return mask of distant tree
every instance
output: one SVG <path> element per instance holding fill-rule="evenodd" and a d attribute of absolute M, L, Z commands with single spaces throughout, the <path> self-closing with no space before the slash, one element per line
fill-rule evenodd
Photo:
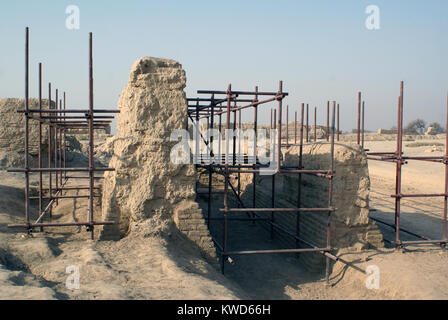
<path fill-rule="evenodd" d="M 444 133 L 445 131 L 445 130 L 439 123 L 435 122 L 428 125 L 430 126 L 427 127 L 431 127 L 433 128 L 433 132 L 436 134 Z"/>
<path fill-rule="evenodd" d="M 405 134 L 424 134 L 426 126 L 426 124 L 424 120 L 420 119 L 415 119 L 417 120 L 412 121 L 405 126 L 403 131 L 404 131 Z"/>

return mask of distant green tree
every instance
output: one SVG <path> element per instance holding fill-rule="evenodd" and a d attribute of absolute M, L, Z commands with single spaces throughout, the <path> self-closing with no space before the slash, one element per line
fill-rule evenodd
<path fill-rule="evenodd" d="M 427 127 L 432 127 L 434 131 L 435 134 L 445 133 L 445 129 L 439 124 L 440 123 L 434 122 L 428 125 L 430 126 Z"/>
<path fill-rule="evenodd" d="M 420 119 L 417 119 L 412 121 L 405 126 L 403 132 L 406 134 L 424 134 L 426 126 L 426 124 L 424 120 Z"/>

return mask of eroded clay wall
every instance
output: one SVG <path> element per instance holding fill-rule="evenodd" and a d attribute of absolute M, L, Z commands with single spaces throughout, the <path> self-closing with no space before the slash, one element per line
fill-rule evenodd
<path fill-rule="evenodd" d="M 104 227 L 102 231 L 102 239 L 117 239 L 133 233 L 139 235 L 167 233 L 175 226 L 187 237 L 201 248 L 207 258 L 216 259 L 216 253 L 200 209 L 195 201 L 195 189 L 196 173 L 193 165 L 173 163 L 170 158 L 171 150 L 178 141 L 170 141 L 171 133 L 175 130 L 185 128 L 187 119 L 187 104 L 184 89 L 186 85 L 186 75 L 180 64 L 173 60 L 145 57 L 135 62 L 131 70 L 128 83 L 121 96 L 118 105 L 120 112 L 117 118 L 117 133 L 110 145 L 112 156 L 109 166 L 115 168 L 115 172 L 105 172 L 102 207 L 104 220 L 115 221 L 114 225 Z"/>
<path fill-rule="evenodd" d="M 17 110 L 25 110 L 25 99 L 11 98 L 2 98 L 0 101 L 0 168 L 19 167 L 24 167 L 24 152 L 25 130 L 25 118 L 23 113 L 18 113 Z M 37 165 L 37 161 L 39 141 L 38 121 L 29 120 L 29 147 L 30 161 L 33 166 Z M 45 152 L 47 149 L 47 125 L 42 125 L 42 147 Z M 38 99 L 31 98 L 29 101 L 29 109 L 39 109 Z M 43 100 L 42 107 L 48 109 L 48 100 Z M 51 106 L 54 107 L 53 101 Z"/>
<path fill-rule="evenodd" d="M 383 246 L 382 235 L 376 225 L 369 220 L 369 191 L 370 185 L 366 155 L 357 144 L 335 144 L 335 173 L 333 188 L 333 203 L 337 210 L 332 216 L 331 233 L 331 245 L 335 248 L 343 248 L 354 247 L 358 249 Z M 318 247 L 325 248 L 327 230 L 328 212 L 302 212 L 298 213 L 275 213 L 274 218 L 276 223 L 293 234 L 296 234 L 297 218 L 299 223 L 299 236 Z M 328 180 L 323 178 L 309 175 L 302 175 L 301 208 L 328 207 L 328 193 L 329 187 Z M 298 191 L 298 175 L 276 175 L 276 182 L 275 207 L 297 207 Z M 328 170 L 330 166 L 330 143 L 318 143 L 303 146 L 303 168 L 308 169 L 317 169 Z M 272 176 L 256 176 L 256 207 L 271 207 Z M 311 271 L 322 271 L 325 265 L 325 259 L 320 253 L 302 253 L 298 259 Z M 293 147 L 287 150 L 283 150 L 283 165 L 297 167 L 299 162 L 299 147 Z M 283 248 L 296 248 L 295 239 L 280 232 L 275 232 L 275 238 Z M 252 184 L 248 184 L 243 198 L 246 203 L 252 203 Z M 302 243 L 298 247 L 308 247 Z"/>

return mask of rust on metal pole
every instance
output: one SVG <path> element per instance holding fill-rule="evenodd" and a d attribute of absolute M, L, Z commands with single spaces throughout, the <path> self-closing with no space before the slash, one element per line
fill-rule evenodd
<path fill-rule="evenodd" d="M 223 239 L 221 257 L 221 261 L 222 273 L 224 273 L 225 260 L 226 258 L 224 254 L 226 250 L 227 246 L 227 213 L 228 207 L 227 196 L 229 184 L 229 173 L 228 164 L 229 142 L 228 135 L 230 128 L 230 120 L 231 98 L 231 84 L 228 85 L 227 93 L 226 128 L 226 133 L 225 142 L 226 146 L 225 155 L 225 170 L 224 181 L 225 179 L 224 194 L 223 201 L 224 201 L 223 224 Z"/>
<path fill-rule="evenodd" d="M 364 148 L 364 136 L 365 130 L 364 126 L 365 116 L 365 101 L 363 101 L 362 104 L 362 118 L 361 129 L 362 137 L 361 142 L 362 144 L 361 143 L 363 150 Z"/>
<path fill-rule="evenodd" d="M 256 169 L 257 161 L 257 144 L 258 124 L 258 106 L 256 103 L 254 106 L 254 149 L 253 153 L 254 159 L 254 164 L 253 168 Z M 256 173 L 253 173 L 253 207 L 256 207 Z M 258 102 L 258 86 L 256 86 L 255 89 L 255 93 L 254 102 Z M 271 110 L 271 118 L 272 116 L 272 108 Z M 255 215 L 253 215 L 254 219 Z M 272 123 L 272 118 L 271 121 Z"/>
<path fill-rule="evenodd" d="M 361 92 L 358 92 L 358 109 L 357 126 L 357 144 L 360 145 L 360 125 L 361 107 Z"/>
<path fill-rule="evenodd" d="M 93 82 L 93 36 L 91 32 L 89 34 L 89 112 L 88 116 L 89 136 L 89 195 L 89 224 L 90 222 L 89 230 L 91 233 L 91 239 L 94 239 L 94 187 L 95 187 L 94 176 L 94 127 L 93 123 L 94 119 L 94 105 Z"/>
<path fill-rule="evenodd" d="M 53 131 L 54 135 L 54 159 L 53 157 L 54 168 L 58 168 L 58 162 L 57 164 L 58 158 L 58 134 L 58 130 L 57 126 L 55 126 Z M 58 192 L 59 188 L 59 183 L 58 178 L 59 174 L 57 170 L 55 173 L 55 184 L 56 188 L 55 191 Z M 58 104 L 59 100 L 58 95 L 58 89 L 56 89 L 55 102 L 55 109 L 58 110 Z M 56 205 L 58 205 L 58 198 L 56 198 Z M 56 113 L 57 120 L 59 120 L 58 117 L 58 113 Z"/>
<path fill-rule="evenodd" d="M 446 196 L 448 193 L 448 92 L 447 94 L 447 99 L 446 103 L 447 103 L 446 107 L 447 113 L 446 123 L 445 136 L 445 157 L 444 161 L 445 167 L 445 184 L 444 189 L 445 193 L 444 202 L 443 223 L 443 240 L 447 241 L 447 221 L 448 201 L 448 197 Z M 446 247 L 446 243 L 443 247 L 445 249 Z"/>
<path fill-rule="evenodd" d="M 196 109 L 196 125 L 194 126 L 195 130 L 195 164 L 196 164 L 201 161 L 200 153 L 199 136 L 200 130 L 199 126 L 200 124 L 199 117 L 199 100 L 197 100 Z"/>
<path fill-rule="evenodd" d="M 276 162 L 277 168 L 276 172 L 272 175 L 272 208 L 276 207 L 275 206 L 275 178 L 276 174 L 280 172 L 281 166 L 281 144 L 282 122 L 282 109 L 283 87 L 283 81 L 279 81 L 279 88 L 277 96 L 278 96 L 278 120 L 277 118 L 278 124 L 278 137 L 277 154 L 277 158 Z M 273 239 L 274 233 L 274 228 L 272 224 L 275 222 L 275 213 L 271 212 L 271 239 Z"/>
<path fill-rule="evenodd" d="M 314 112 L 314 139 L 316 143 L 317 141 L 317 107 L 315 107 Z"/>
<path fill-rule="evenodd" d="M 28 232 L 31 232 L 30 221 L 30 210 L 29 187 L 29 126 L 29 116 L 27 112 L 25 115 L 25 147 L 24 145 L 25 160 L 24 158 L 26 172 L 25 173 L 25 210 L 26 222 L 28 226 Z M 26 27 L 25 52 L 25 110 L 28 111 L 29 109 L 29 29 L 30 28 Z"/>
<path fill-rule="evenodd" d="M 233 147 L 232 145 L 233 151 L 232 149 L 233 154 L 232 156 L 233 162 L 232 162 L 235 167 L 236 163 L 236 134 L 235 136 L 236 128 L 236 122 L 237 120 L 236 111 L 233 111 Z M 237 104 L 236 100 L 234 103 L 234 108 L 236 108 Z"/>
<path fill-rule="evenodd" d="M 309 140 L 309 104 L 307 104 L 306 107 L 306 141 L 308 144 Z"/>
<path fill-rule="evenodd" d="M 303 169 L 303 141 L 304 119 L 304 105 L 302 102 L 301 109 L 301 116 L 300 133 L 299 156 L 299 162 L 298 169 L 301 170 Z M 298 187 L 297 204 L 297 208 L 300 209 L 301 207 L 301 193 L 302 175 L 300 172 L 298 175 Z M 300 212 L 296 212 L 296 237 L 299 237 L 300 229 Z M 300 246 L 299 245 L 299 242 L 296 238 L 296 247 Z"/>
<path fill-rule="evenodd" d="M 271 204 L 272 208 L 275 208 L 275 174 L 272 174 L 271 183 Z M 274 153 L 273 157 L 271 157 L 272 161 L 276 161 L 275 158 L 276 147 L 275 144 L 275 139 L 271 139 L 271 143 L 273 143 L 273 145 L 271 149 Z M 274 118 L 273 125 L 274 133 L 277 128 L 277 113 L 275 108 L 274 111 Z M 273 228 L 271 224 L 270 234 L 271 240 L 273 237 Z M 274 212 L 271 212 L 271 223 L 274 219 Z"/>
<path fill-rule="evenodd" d="M 326 140 L 328 143 L 329 139 L 329 121 L 330 105 L 330 101 L 327 101 L 327 119 L 326 136 Z"/>
<path fill-rule="evenodd" d="M 62 128 L 60 128 L 59 131 L 59 144 L 58 142 L 59 148 L 59 167 L 61 168 L 63 167 L 62 162 L 62 147 L 63 143 L 62 138 Z M 63 173 L 61 173 L 59 177 L 59 182 L 62 189 L 63 183 Z M 62 112 L 62 100 L 61 98 L 59 106 L 59 110 L 61 111 L 61 117 L 63 117 Z"/>
<path fill-rule="evenodd" d="M 218 127 L 219 135 L 219 143 L 218 148 L 219 164 L 223 163 L 222 162 L 222 131 L 222 114 L 220 114 L 219 117 Z"/>
<path fill-rule="evenodd" d="M 333 101 L 332 116 L 332 120 L 331 129 L 332 127 L 331 144 L 330 156 L 331 170 L 332 174 L 329 180 L 328 204 L 328 208 L 333 208 L 333 186 L 334 168 L 335 170 L 334 164 L 334 160 L 335 138 L 335 115 L 336 103 L 337 102 Z M 330 210 L 328 211 L 327 230 L 327 250 L 331 251 L 331 229 L 332 211 Z M 326 275 L 327 283 L 329 282 L 330 274 L 330 260 L 328 256 L 326 258 Z"/>
<path fill-rule="evenodd" d="M 67 152 L 66 154 L 67 149 L 66 134 L 66 128 L 64 128 L 63 131 L 63 135 L 64 145 L 63 143 L 64 149 L 64 154 L 63 167 L 66 168 L 66 158 Z M 64 91 L 63 100 L 64 98 L 64 103 L 63 107 L 64 111 L 64 118 L 66 118 L 66 112 L 65 114 L 66 106 L 66 94 Z M 64 172 L 64 178 L 66 181 L 67 177 L 66 172 Z"/>
<path fill-rule="evenodd" d="M 48 159 L 47 160 L 48 164 L 48 168 L 51 169 L 52 167 L 51 159 L 52 153 L 52 142 L 53 128 L 50 126 L 48 129 L 48 151 L 47 155 Z M 51 197 L 53 193 L 52 188 L 52 173 L 53 172 L 49 171 L 49 193 L 50 197 Z M 51 100 L 51 83 L 49 83 L 49 94 L 48 92 L 49 99 L 48 103 L 49 105 L 48 110 L 52 109 Z M 49 209 L 49 215 L 51 221 L 52 215 L 52 206 L 53 208 L 52 204 Z"/>
<path fill-rule="evenodd" d="M 238 110 L 238 154 L 237 161 L 238 167 L 241 163 L 241 134 L 242 130 L 241 117 L 241 110 Z M 239 198 L 241 195 L 241 174 L 239 171 L 238 173 L 237 191 Z M 239 202 L 238 205 L 239 206 L 240 206 Z"/>
<path fill-rule="evenodd" d="M 397 149 L 396 174 L 396 193 L 397 197 L 395 199 L 395 216 L 396 236 L 395 243 L 397 248 L 401 248 L 400 237 L 400 212 L 401 190 L 401 181 L 403 160 L 402 157 L 402 146 L 403 124 L 403 115 L 404 97 L 403 93 L 404 89 L 404 84 L 401 80 L 400 87 L 400 93 L 398 109 L 399 107 L 399 113 L 397 131 Z"/>
<path fill-rule="evenodd" d="M 38 212 L 39 216 L 41 216 L 43 208 L 43 174 L 41 171 L 39 174 L 39 197 Z M 38 125 L 39 129 L 38 154 L 38 168 L 42 168 L 43 165 L 42 160 L 42 124 L 40 121 Z M 39 73 L 38 77 L 39 85 L 38 83 L 39 89 L 39 110 L 42 110 L 42 63 L 39 63 Z M 43 231 L 43 228 L 40 228 L 41 232 Z"/>
<path fill-rule="evenodd" d="M 287 105 L 286 108 L 286 147 L 289 148 L 289 105 Z"/>
<path fill-rule="evenodd" d="M 278 124 L 278 131 L 277 160 L 277 171 L 278 173 L 280 169 L 281 157 L 281 149 L 282 123 L 282 99 L 278 97 L 278 120 L 277 118 Z M 278 94 L 280 97 L 283 91 L 283 83 L 281 80 L 279 83 L 279 89 Z"/>
<path fill-rule="evenodd" d="M 209 174 L 208 189 L 208 207 L 207 218 L 208 216 L 207 223 L 208 227 L 210 227 L 211 212 L 212 198 L 212 188 L 213 170 L 209 166 L 208 170 Z M 214 129 L 214 111 L 215 103 L 214 94 L 212 94 L 211 97 L 211 103 L 210 105 L 211 109 L 210 126 L 213 131 Z M 210 163 L 209 161 L 210 166 L 211 166 L 214 162 L 213 145 L 213 135 L 212 133 L 211 135 L 209 130 L 210 142 Z"/>
<path fill-rule="evenodd" d="M 274 111 L 273 124 L 272 129 L 276 129 L 276 121 L 277 111 L 275 108 Z"/>
<path fill-rule="evenodd" d="M 297 142 L 297 111 L 295 111 L 294 129 L 294 143 L 296 146 Z"/>
<path fill-rule="evenodd" d="M 337 140 L 339 143 L 340 139 L 340 117 L 339 119 L 340 113 L 340 108 L 338 103 L 337 106 Z"/>

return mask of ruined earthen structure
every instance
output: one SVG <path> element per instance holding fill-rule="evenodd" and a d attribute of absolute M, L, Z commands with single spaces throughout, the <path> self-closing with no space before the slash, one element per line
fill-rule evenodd
<path fill-rule="evenodd" d="M 370 185 L 366 154 L 358 144 L 335 144 L 335 168 L 333 201 L 336 211 L 332 214 L 331 235 L 331 245 L 335 248 L 356 248 L 355 250 L 384 247 L 383 237 L 376 224 L 369 219 L 369 201 Z M 319 247 L 325 247 L 326 242 L 328 213 L 324 212 L 305 212 L 299 212 L 299 232 L 302 239 Z M 320 178 L 309 175 L 302 175 L 301 194 L 301 208 L 325 207 L 328 202 L 328 183 Z M 278 175 L 276 183 L 276 206 L 288 208 L 296 206 L 298 191 L 298 177 L 291 175 Z M 308 168 L 315 169 L 323 169 L 328 168 L 330 161 L 330 144 L 318 143 L 303 146 L 303 165 Z M 272 180 L 271 176 L 260 176 L 256 177 L 256 203 L 257 207 L 267 207 L 271 205 L 271 198 Z M 302 253 L 299 260 L 308 270 L 317 272 L 322 271 L 325 265 L 325 257 L 318 253 Z M 274 218 L 276 223 L 293 234 L 296 234 L 297 218 L 297 213 L 276 213 Z M 299 147 L 293 147 L 283 150 L 284 166 L 297 166 L 299 162 Z M 297 246 L 295 240 L 281 233 L 276 232 L 275 239 L 288 248 Z M 252 196 L 252 181 L 248 183 L 243 183 L 244 191 L 243 199 L 250 203 Z M 252 180 L 250 175 L 242 175 L 242 180 Z M 269 228 L 267 222 L 265 228 Z"/>
<path fill-rule="evenodd" d="M 369 204 L 370 182 L 366 154 L 358 144 L 335 144 L 335 168 L 333 202 L 336 209 L 332 216 L 331 233 L 331 243 L 333 247 L 338 248 L 356 247 L 365 249 L 383 247 L 383 237 L 375 223 L 369 220 Z M 307 240 L 319 246 L 325 244 L 326 238 L 327 215 L 322 213 L 302 212 L 299 218 L 299 227 L 301 235 Z M 328 197 L 324 190 L 328 190 L 328 185 L 316 177 L 304 175 L 302 179 L 302 199 L 304 208 L 309 207 L 321 206 L 328 202 Z M 303 162 L 306 167 L 316 169 L 328 168 L 330 148 L 329 144 L 304 145 Z M 287 201 L 294 201 L 297 196 L 297 177 L 284 176 L 283 189 L 280 194 L 284 195 L 283 199 Z M 324 256 L 317 254 L 311 254 L 300 257 L 309 269 L 320 269 L 324 263 Z M 292 165 L 298 162 L 298 147 L 293 147 L 285 152 L 285 165 Z M 287 221 L 288 216 L 283 215 L 278 222 L 286 227 L 291 224 Z"/>
<path fill-rule="evenodd" d="M 19 167 L 24 165 L 24 153 L 25 121 L 23 115 L 16 110 L 24 110 L 25 99 L 9 98 L 2 98 L 0 101 L 0 168 Z M 31 122 L 29 133 L 30 147 L 29 152 L 32 163 L 37 163 L 39 135 L 37 122 Z M 48 142 L 47 128 L 45 126 L 43 129 L 42 150 L 46 150 Z M 29 105 L 31 109 L 39 109 L 38 99 L 29 99 Z M 48 107 L 48 100 L 43 100 L 43 108 Z"/>
<path fill-rule="evenodd" d="M 119 112 L 116 135 L 113 144 L 112 158 L 109 165 L 114 167 L 116 171 L 106 173 L 103 190 L 103 219 L 115 221 L 115 225 L 105 226 L 102 235 L 103 239 L 116 239 L 131 233 L 149 234 L 168 233 L 174 225 L 201 248 L 206 257 L 213 259 L 217 255 L 205 224 L 201 210 L 195 200 L 195 189 L 196 173 L 193 165 L 178 165 L 170 161 L 171 148 L 177 143 L 169 141 L 172 131 L 186 127 L 187 116 L 186 97 L 184 91 L 186 83 L 186 75 L 180 64 L 172 60 L 144 57 L 134 63 L 131 70 L 128 84 L 121 95 L 118 105 Z"/>

